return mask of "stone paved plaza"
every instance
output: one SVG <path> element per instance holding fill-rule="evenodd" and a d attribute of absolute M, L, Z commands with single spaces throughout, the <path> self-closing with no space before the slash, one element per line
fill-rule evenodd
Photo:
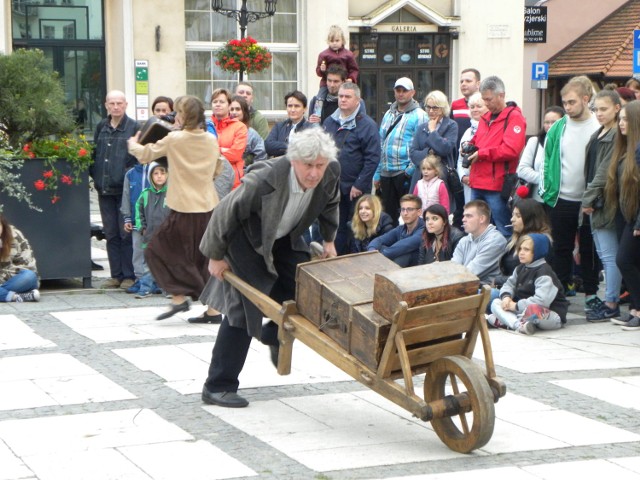
<path fill-rule="evenodd" d="M 40 303 L 0 304 L 0 480 L 28 479 L 55 480 L 90 479 L 216 479 L 239 478 L 282 479 L 548 479 L 591 478 L 640 479 L 640 332 L 625 332 L 611 323 L 589 324 L 583 316 L 583 294 L 573 298 L 568 326 L 559 331 L 526 336 L 501 330 L 490 331 L 498 375 L 507 383 L 508 394 L 497 403 L 494 436 L 486 446 L 468 455 L 452 452 L 440 441 L 430 426 L 352 379 L 297 341 L 294 347 L 292 375 L 279 377 L 269 360 L 269 349 L 255 341 L 241 378 L 241 394 L 251 402 L 247 409 L 226 409 L 202 404 L 200 396 L 218 326 L 188 324 L 185 319 L 205 308 L 195 304 L 190 312 L 159 323 L 154 318 L 169 300 L 159 296 L 139 300 L 121 291 L 82 290 L 73 282 L 50 282 L 44 286 Z M 107 267 L 104 243 L 93 241 L 93 260 Z M 482 350 L 479 342 L 473 359 L 483 366 Z M 92 280 L 96 287 L 109 273 L 105 269 Z"/>

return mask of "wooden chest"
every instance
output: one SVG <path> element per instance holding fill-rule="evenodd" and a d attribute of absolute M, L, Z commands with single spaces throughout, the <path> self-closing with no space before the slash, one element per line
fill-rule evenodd
<path fill-rule="evenodd" d="M 373 310 L 373 302 L 353 307 L 353 316 L 351 326 L 351 330 L 350 353 L 365 365 L 373 370 L 377 369 L 391 327 L 391 323 Z"/>
<path fill-rule="evenodd" d="M 400 302 L 405 301 L 411 307 L 425 305 L 476 294 L 481 285 L 478 278 L 463 266 L 452 262 L 437 262 L 432 264 L 406 268 L 400 270 L 380 273 L 376 274 L 375 279 L 373 307 L 374 311 L 388 320 L 392 320 L 394 314 L 397 310 Z"/>
<path fill-rule="evenodd" d="M 348 352 L 349 350 L 353 312 L 355 306 L 373 302 L 374 291 L 374 275 L 379 272 L 398 270 L 399 266 L 378 252 L 368 252 L 359 254 L 349 255 L 323 260 L 314 261 L 299 265 L 296 274 L 296 300 L 298 312 L 318 326 L 325 333 L 337 342 Z"/>

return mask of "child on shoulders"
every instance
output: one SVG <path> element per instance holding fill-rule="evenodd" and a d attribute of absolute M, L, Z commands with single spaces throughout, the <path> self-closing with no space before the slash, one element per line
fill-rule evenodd
<path fill-rule="evenodd" d="M 359 69 L 355 57 L 351 51 L 345 48 L 346 40 L 343 30 L 337 25 L 332 25 L 329 30 L 327 41 L 329 47 L 321 52 L 318 57 L 316 71 L 317 75 L 321 78 L 318 98 L 324 100 L 327 93 L 327 71 L 330 65 L 337 64 L 344 68 L 347 72 L 347 82 L 352 82 L 356 83 L 358 79 Z"/>
<path fill-rule="evenodd" d="M 555 273 L 545 259 L 550 247 L 550 240 L 545 234 L 533 233 L 524 236 L 519 240 L 517 248 L 520 264 L 502 287 L 500 291 L 500 298 L 494 300 L 491 305 L 492 314 L 486 319 L 490 326 L 506 328 L 530 335 L 535 333 L 537 329 L 546 330 L 560 329 L 565 322 L 569 304 L 565 297 L 562 285 Z"/>

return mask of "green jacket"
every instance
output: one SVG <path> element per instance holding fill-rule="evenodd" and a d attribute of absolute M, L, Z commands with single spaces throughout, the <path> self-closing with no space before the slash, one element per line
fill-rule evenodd
<path fill-rule="evenodd" d="M 588 183 L 582 201 L 582 208 L 594 208 L 594 212 L 591 216 L 591 225 L 592 229 L 611 229 L 615 228 L 615 209 L 611 209 L 613 213 L 607 215 L 607 209 L 603 208 L 595 208 L 597 198 L 604 199 L 604 189 L 607 179 L 607 175 L 613 149 L 614 140 L 617 130 L 616 126 L 609 130 L 599 141 L 595 163 L 595 174 L 592 180 Z M 588 152 L 593 142 L 596 140 L 602 129 L 600 129 L 593 134 L 586 148 Z M 585 162 L 585 179 L 588 171 L 588 166 Z"/>
<path fill-rule="evenodd" d="M 561 148 L 561 140 L 567 121 L 567 116 L 565 116 L 554 123 L 547 133 L 546 139 L 544 147 L 545 157 L 541 179 L 539 186 L 539 194 L 545 204 L 555 208 L 559 194 L 561 182 L 561 160 L 560 156 Z"/>

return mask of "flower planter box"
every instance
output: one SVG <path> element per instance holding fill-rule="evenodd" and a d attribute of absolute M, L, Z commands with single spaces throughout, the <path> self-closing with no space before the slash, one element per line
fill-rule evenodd
<path fill-rule="evenodd" d="M 91 288 L 90 206 L 88 176 L 87 171 L 82 174 L 80 183 L 69 185 L 61 184 L 57 194 L 61 198 L 54 204 L 51 200 L 52 192 L 47 190 L 37 191 L 33 186 L 35 181 L 42 178 L 42 173 L 46 169 L 43 159 L 25 159 L 21 174 L 21 180 L 32 195 L 32 203 L 41 209 L 41 213 L 29 208 L 25 202 L 20 202 L 0 192 L 0 204 L 3 204 L 3 212 L 10 222 L 23 232 L 32 247 L 36 259 L 39 277 L 43 280 L 55 279 L 82 278 L 84 288 Z M 64 160 L 59 160 L 56 165 L 64 175 L 71 173 Z"/>

